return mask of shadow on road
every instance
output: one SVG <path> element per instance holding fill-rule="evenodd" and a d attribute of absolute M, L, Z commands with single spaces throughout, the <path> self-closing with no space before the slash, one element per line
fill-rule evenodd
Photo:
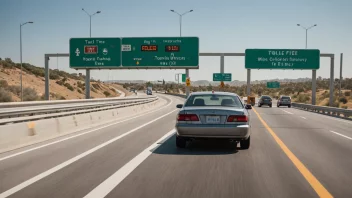
<path fill-rule="evenodd" d="M 175 142 L 176 137 L 174 134 L 173 136 L 163 143 L 157 148 L 152 152 L 156 154 L 169 155 L 225 155 L 237 153 L 239 149 L 237 146 L 236 149 L 234 143 L 230 143 L 229 141 L 225 140 L 196 140 L 188 143 L 187 147 L 185 148 L 177 148 Z"/>

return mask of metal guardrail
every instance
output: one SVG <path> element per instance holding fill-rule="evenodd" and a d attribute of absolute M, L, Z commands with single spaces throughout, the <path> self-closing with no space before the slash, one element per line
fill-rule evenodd
<path fill-rule="evenodd" d="M 0 119 L 0 125 L 23 122 L 39 120 L 43 119 L 47 119 L 59 117 L 88 113 L 100 111 L 102 111 L 114 109 L 121 108 L 138 105 L 149 103 L 154 101 L 158 99 L 159 98 L 148 98 L 150 99 L 142 100 L 138 100 L 137 102 L 133 103 L 129 103 L 119 104 L 109 105 L 104 107 L 100 107 L 88 109 L 79 110 L 64 112 L 45 114 L 34 115 L 32 116 L 19 117 L 4 119 Z"/>
<path fill-rule="evenodd" d="M 0 118 L 8 118 L 30 116 L 45 114 L 48 115 L 45 117 L 53 117 L 49 115 L 62 112 L 74 112 L 82 110 L 89 110 L 85 112 L 97 111 L 97 109 L 105 107 L 122 108 L 120 107 L 142 104 L 154 101 L 159 98 L 155 96 L 148 97 L 138 98 L 130 98 L 116 99 L 118 98 L 107 100 L 97 100 L 85 101 L 81 104 L 70 105 L 69 106 L 70 102 L 64 102 L 67 104 L 64 106 L 56 106 L 63 103 L 59 103 L 56 105 L 52 104 L 48 106 L 49 105 L 45 102 L 42 103 L 43 108 L 37 104 L 35 105 L 36 107 L 32 109 L 31 108 L 25 109 L 20 109 L 22 108 L 17 109 L 13 107 L 13 108 L 7 110 L 6 108 L 0 111 Z M 30 105 L 27 107 L 34 107 Z M 73 104 L 78 102 L 74 101 Z M 28 106 L 22 106 L 23 108 Z"/>
<path fill-rule="evenodd" d="M 117 98 L 108 98 L 90 99 L 86 99 L 66 100 L 57 100 L 43 101 L 39 101 L 19 102 L 14 102 L 0 103 L 0 109 L 5 108 L 6 108 L 27 107 L 32 106 L 53 105 L 64 104 L 85 103 L 103 102 L 112 101 L 119 101 L 135 99 L 137 100 L 141 99 L 145 99 L 147 97 L 131 97 L 121 98 L 115 97 Z M 148 97 L 152 97 L 154 96 L 150 96 Z"/>
<path fill-rule="evenodd" d="M 292 107 L 303 110 L 314 112 L 326 115 L 342 118 L 350 120 L 352 120 L 352 111 L 351 109 L 333 108 L 335 107 L 319 106 L 306 104 L 300 103 L 292 103 Z"/>

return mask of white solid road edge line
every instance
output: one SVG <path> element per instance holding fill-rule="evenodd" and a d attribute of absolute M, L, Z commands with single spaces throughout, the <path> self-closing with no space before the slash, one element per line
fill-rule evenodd
<path fill-rule="evenodd" d="M 294 114 L 285 110 L 280 109 L 283 111 L 289 114 Z"/>
<path fill-rule="evenodd" d="M 109 194 L 114 188 L 118 185 L 135 169 L 145 160 L 151 155 L 153 151 L 161 145 L 160 142 L 164 142 L 170 138 L 175 132 L 175 129 L 173 129 L 151 145 L 118 170 L 112 175 L 95 188 L 84 197 L 85 198 L 102 198 Z"/>
<path fill-rule="evenodd" d="M 159 111 L 171 105 L 173 101 L 172 99 L 169 104 L 159 109 L 154 110 L 132 117 L 119 121 L 100 127 L 75 135 L 52 142 L 36 147 L 26 150 L 6 156 L 7 157 L 0 158 L 0 162 L 7 159 L 32 151 L 42 148 L 58 143 L 74 138 L 87 134 L 109 127 L 114 125 L 128 121 L 142 116 L 147 115 L 154 112 Z"/>
<path fill-rule="evenodd" d="M 352 140 L 352 138 L 348 136 L 338 133 L 334 131 L 329 131 L 337 135 L 341 136 L 350 140 Z"/>
<path fill-rule="evenodd" d="M 104 147 L 128 135 L 152 123 L 160 119 L 169 115 L 179 109 L 176 109 L 172 111 L 144 124 L 125 133 L 99 145 L 89 150 L 70 159 L 46 171 L 40 174 L 35 176 L 28 180 L 23 182 L 20 184 L 0 194 L 0 198 L 4 198 L 9 196 L 32 184 L 49 175 L 67 166 L 84 157 L 98 150 L 99 149 Z"/>

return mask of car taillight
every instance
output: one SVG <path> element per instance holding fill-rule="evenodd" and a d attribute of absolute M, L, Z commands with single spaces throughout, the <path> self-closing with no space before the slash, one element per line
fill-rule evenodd
<path fill-rule="evenodd" d="M 197 115 L 195 114 L 179 114 L 178 117 L 178 121 L 199 121 L 199 119 Z"/>
<path fill-rule="evenodd" d="M 248 122 L 248 117 L 245 115 L 232 115 L 228 117 L 227 122 Z"/>

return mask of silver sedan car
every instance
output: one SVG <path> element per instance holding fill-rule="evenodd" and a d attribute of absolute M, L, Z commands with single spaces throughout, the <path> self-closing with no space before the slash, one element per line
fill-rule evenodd
<path fill-rule="evenodd" d="M 176 108 L 181 108 L 177 116 L 176 127 L 177 132 L 176 137 L 176 146 L 182 148 L 186 146 L 187 141 L 195 139 L 208 138 L 224 138 L 233 141 L 240 141 L 240 145 L 241 149 L 248 149 L 250 145 L 250 118 L 248 110 L 252 108 L 250 104 L 246 105 L 243 104 L 239 96 L 233 93 L 223 92 L 216 92 L 195 92 L 190 94 L 184 104 L 178 104 Z"/>

